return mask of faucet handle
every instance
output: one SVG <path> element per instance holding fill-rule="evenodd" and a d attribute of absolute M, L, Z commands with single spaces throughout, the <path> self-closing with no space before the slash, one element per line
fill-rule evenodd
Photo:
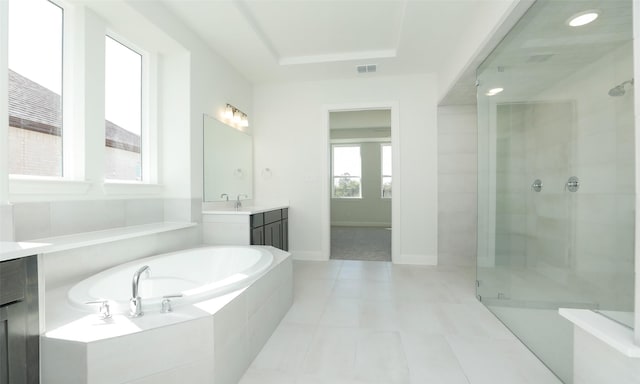
<path fill-rule="evenodd" d="M 183 296 L 182 294 L 169 294 L 171 295 L 167 295 L 163 296 L 163 299 L 161 303 L 161 313 L 169 313 L 173 311 L 170 299 L 175 298 L 179 298 Z"/>
<path fill-rule="evenodd" d="M 88 305 L 94 304 L 98 304 L 100 305 L 99 310 L 99 318 L 103 320 L 111 318 L 112 316 L 109 305 L 108 300 L 99 300 L 95 301 L 89 301 L 84 303 Z"/>

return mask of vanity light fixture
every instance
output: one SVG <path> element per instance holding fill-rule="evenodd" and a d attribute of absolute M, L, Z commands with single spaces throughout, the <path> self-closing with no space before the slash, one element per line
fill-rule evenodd
<path fill-rule="evenodd" d="M 598 18 L 600 12 L 597 10 L 588 10 L 575 14 L 568 19 L 566 23 L 572 27 L 577 27 L 585 25 L 590 23 L 594 21 Z"/>
<path fill-rule="evenodd" d="M 223 113 L 223 116 L 225 120 L 238 126 L 244 127 L 248 127 L 249 125 L 247 114 L 246 114 L 231 104 L 227 104 Z"/>
<path fill-rule="evenodd" d="M 499 88 L 493 88 L 489 90 L 485 93 L 488 96 L 493 96 L 503 91 L 505 89 L 497 87 Z"/>

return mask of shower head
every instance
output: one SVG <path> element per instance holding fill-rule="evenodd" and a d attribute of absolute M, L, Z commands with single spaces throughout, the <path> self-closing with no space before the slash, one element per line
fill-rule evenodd
<path fill-rule="evenodd" d="M 631 80 L 625 81 L 609 90 L 608 95 L 614 97 L 622 96 L 626 93 L 625 89 L 625 85 L 629 83 L 632 87 L 634 84 L 634 79 L 632 78 Z"/>

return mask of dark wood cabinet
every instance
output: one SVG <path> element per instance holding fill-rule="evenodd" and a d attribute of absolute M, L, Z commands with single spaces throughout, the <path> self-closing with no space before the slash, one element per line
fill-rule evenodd
<path fill-rule="evenodd" d="M 288 251 L 288 209 L 286 208 L 251 215 L 251 245 L 269 245 L 283 250 Z"/>
<path fill-rule="evenodd" d="M 39 384 L 39 331 L 37 277 L 37 256 L 29 257 L 0 262 L 0 384 Z"/>

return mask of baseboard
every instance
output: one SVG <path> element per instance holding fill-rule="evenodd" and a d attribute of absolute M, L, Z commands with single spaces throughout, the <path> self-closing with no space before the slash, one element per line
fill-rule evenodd
<path fill-rule="evenodd" d="M 353 222 L 349 221 L 343 222 L 337 221 L 339 222 L 331 222 L 331 226 L 352 227 L 374 227 L 389 228 L 392 226 L 391 222 Z"/>
<path fill-rule="evenodd" d="M 295 260 L 314 261 L 326 261 L 327 257 L 323 256 L 323 253 L 320 251 L 291 251 L 292 258 Z"/>
<path fill-rule="evenodd" d="M 404 254 L 393 258 L 393 264 L 424 265 L 434 266 L 438 265 L 438 255 L 410 254 Z"/>

